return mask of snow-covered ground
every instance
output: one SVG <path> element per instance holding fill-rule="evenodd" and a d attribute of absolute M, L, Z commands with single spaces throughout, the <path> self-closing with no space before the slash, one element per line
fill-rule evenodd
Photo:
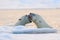
<path fill-rule="evenodd" d="M 60 40 L 60 34 L 54 34 L 56 33 L 50 34 L 16 34 L 4 33 L 0 33 L 0 40 Z"/>
<path fill-rule="evenodd" d="M 8 26 L 4 26 L 0 27 L 0 40 L 60 40 L 60 34 L 59 33 L 55 33 L 43 34 L 12 34 L 11 32 L 14 27 Z"/>

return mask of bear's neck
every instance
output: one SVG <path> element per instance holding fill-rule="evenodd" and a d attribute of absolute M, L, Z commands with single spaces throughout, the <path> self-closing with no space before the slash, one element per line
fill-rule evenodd
<path fill-rule="evenodd" d="M 36 20 L 38 21 L 32 21 L 36 24 L 37 28 L 51 28 L 43 19 L 42 21 Z"/>

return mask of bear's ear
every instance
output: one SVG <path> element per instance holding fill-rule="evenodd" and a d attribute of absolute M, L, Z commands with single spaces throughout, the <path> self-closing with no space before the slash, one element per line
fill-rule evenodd
<path fill-rule="evenodd" d="M 20 18 L 19 20 L 21 20 Z"/>
<path fill-rule="evenodd" d="M 32 13 L 30 12 L 30 14 L 34 14 Z"/>
<path fill-rule="evenodd" d="M 28 16 L 27 14 L 26 16 Z"/>

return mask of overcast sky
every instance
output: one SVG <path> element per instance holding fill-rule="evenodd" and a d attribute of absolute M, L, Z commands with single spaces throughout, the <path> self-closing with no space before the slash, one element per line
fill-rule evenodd
<path fill-rule="evenodd" d="M 0 0 L 0 9 L 18 9 L 31 8 L 60 8 L 60 0 Z"/>

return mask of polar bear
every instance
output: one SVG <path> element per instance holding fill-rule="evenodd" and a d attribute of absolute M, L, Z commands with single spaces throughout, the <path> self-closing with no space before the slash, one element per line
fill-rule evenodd
<path fill-rule="evenodd" d="M 2 33 L 3 32 L 7 32 L 11 33 L 14 32 L 22 30 L 20 29 L 25 29 L 25 27 L 26 29 L 25 24 L 31 23 L 33 21 L 29 20 L 28 15 L 25 15 L 18 19 L 19 20 L 15 23 L 17 24 L 12 25 L 6 25 L 0 26 L 0 32 Z"/>
<path fill-rule="evenodd" d="M 28 15 L 25 15 L 23 16 L 19 19 L 18 20 L 15 25 L 16 26 L 21 25 L 26 26 L 24 25 L 32 22 L 28 17 Z"/>
<path fill-rule="evenodd" d="M 37 28 L 53 28 L 49 26 L 40 15 L 32 13 L 30 13 L 29 17 L 37 26 Z"/>

